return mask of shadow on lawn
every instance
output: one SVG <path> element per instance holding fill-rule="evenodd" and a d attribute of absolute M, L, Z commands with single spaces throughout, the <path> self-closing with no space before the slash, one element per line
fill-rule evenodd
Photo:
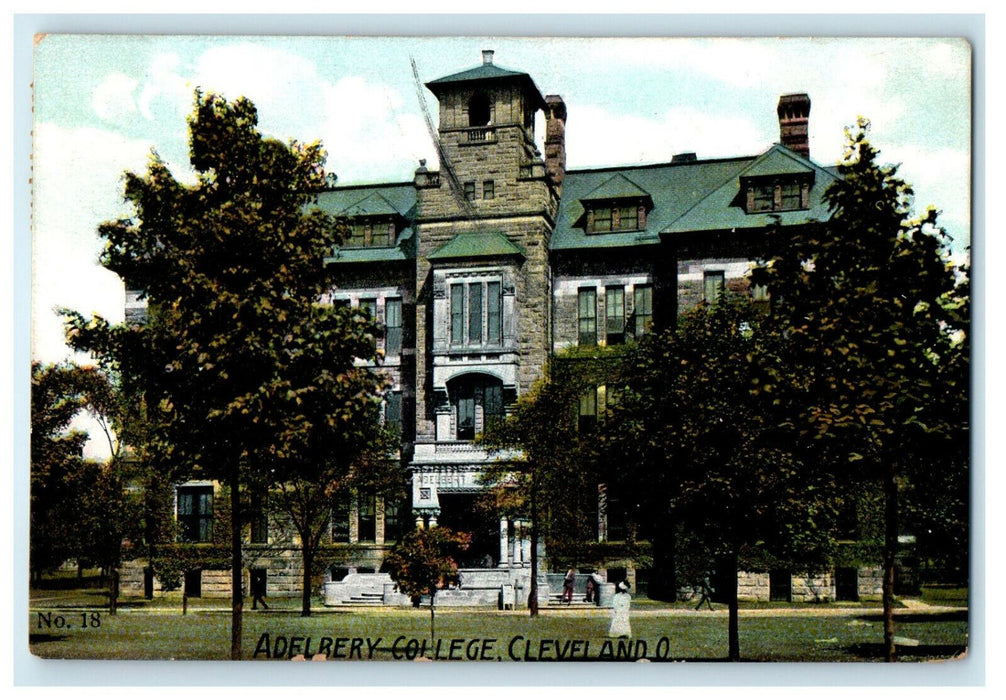
<path fill-rule="evenodd" d="M 82 610 L 100 612 L 109 614 L 107 601 L 85 602 L 74 602 L 70 603 L 61 601 L 53 601 L 50 605 L 35 603 L 31 604 L 33 609 L 43 610 L 58 611 L 64 610 L 71 611 Z M 116 605 L 118 610 L 130 609 L 141 610 L 147 608 L 148 604 L 144 602 L 121 602 Z"/>
<path fill-rule="evenodd" d="M 907 646 L 897 645 L 897 656 L 902 659 L 916 659 L 951 660 L 964 657 L 967 652 L 967 647 L 963 645 L 947 644 L 935 644 L 931 645 Z M 881 643 L 859 643 L 846 647 L 847 653 L 862 659 L 883 659 L 885 655 L 885 646 Z"/>
<path fill-rule="evenodd" d="M 930 614 L 925 613 L 915 614 L 903 614 L 895 613 L 894 618 L 895 622 L 903 624 L 920 623 L 951 622 L 968 622 L 968 610 L 957 611 L 945 612 Z M 879 614 L 858 616 L 857 619 L 872 622 L 883 622 L 883 616 Z"/>

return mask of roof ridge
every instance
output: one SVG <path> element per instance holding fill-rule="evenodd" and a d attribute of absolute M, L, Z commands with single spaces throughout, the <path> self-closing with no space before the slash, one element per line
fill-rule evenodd
<path fill-rule="evenodd" d="M 414 181 L 408 180 L 409 181 L 389 182 L 361 183 L 356 183 L 345 185 L 338 185 L 334 187 L 323 190 L 320 192 L 337 192 L 357 189 L 370 188 L 409 187 L 414 187 Z"/>
<path fill-rule="evenodd" d="M 674 163 L 667 161 L 652 163 L 619 165 L 588 167 L 583 168 L 567 169 L 566 174 L 598 173 L 607 171 L 636 170 L 671 167 L 677 168 L 716 163 L 723 163 L 732 161 L 755 160 L 759 155 L 748 156 L 737 156 L 705 159 L 681 163 Z"/>

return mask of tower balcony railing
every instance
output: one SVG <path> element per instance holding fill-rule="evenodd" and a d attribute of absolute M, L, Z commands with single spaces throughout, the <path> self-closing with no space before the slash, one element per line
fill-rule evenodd
<path fill-rule="evenodd" d="M 496 131 L 494 127 L 471 127 L 467 129 L 467 140 L 469 144 L 494 143 L 497 141 Z"/>

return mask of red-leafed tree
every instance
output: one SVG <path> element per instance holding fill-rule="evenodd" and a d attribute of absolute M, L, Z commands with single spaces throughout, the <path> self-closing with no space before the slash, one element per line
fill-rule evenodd
<path fill-rule="evenodd" d="M 431 642 L 435 640 L 435 604 L 437 591 L 443 587 L 457 583 L 459 579 L 457 559 L 460 553 L 466 551 L 470 543 L 470 536 L 466 533 L 455 532 L 441 526 L 410 531 L 385 559 L 385 565 L 401 591 L 417 602 L 421 595 L 430 596 L 430 620 Z"/>

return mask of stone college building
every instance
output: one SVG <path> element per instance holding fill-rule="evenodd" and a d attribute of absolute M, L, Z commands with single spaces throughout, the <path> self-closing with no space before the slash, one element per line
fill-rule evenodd
<path fill-rule="evenodd" d="M 558 94 L 543 95 L 529 74 L 495 65 L 492 51 L 484 51 L 481 65 L 426 83 L 440 105 L 437 127 L 441 167 L 437 172 L 421 161 L 412 181 L 336 187 L 318 194 L 319 207 L 350 222 L 351 236 L 323 262 L 332 272 L 331 303 L 363 307 L 385 327 L 383 370 L 392 382 L 384 401 L 385 421 L 401 425 L 401 465 L 412 487 L 405 503 L 363 496 L 335 506 L 330 536 L 320 557 L 332 563 L 323 586 L 326 604 L 405 603 L 380 568 L 384 554 L 407 528 L 442 525 L 474 534 L 459 589 L 437 596 L 440 605 L 525 603 L 531 553 L 527 520 L 485 517 L 475 507 L 482 472 L 495 458 L 472 443 L 487 421 L 503 416 L 542 374 L 550 356 L 569 347 L 619 344 L 673 321 L 680 312 L 729 288 L 764 296 L 765 290 L 748 282 L 767 229 L 776 219 L 789 226 L 829 216 L 821 195 L 837 175 L 810 160 L 808 140 L 809 96 L 785 94 L 778 101 L 779 142 L 756 154 L 705 161 L 694 153 L 652 154 L 655 164 L 567 170 L 564 137 L 568 106 Z M 740 575 L 741 598 L 816 600 L 878 595 L 880 582 L 872 571 L 851 569 L 807 580 L 794 571 Z M 250 530 L 247 559 L 250 592 L 296 595 L 300 583 L 299 554 L 271 532 Z M 208 539 L 213 523 L 214 485 L 192 482 L 176 488 L 176 516 L 192 540 Z M 189 594 L 226 594 L 229 572 L 205 570 L 185 575 Z M 632 561 L 603 563 L 594 582 L 636 577 Z M 599 515 L 598 539 L 625 537 L 612 507 Z M 543 575 L 542 604 L 559 595 L 563 575 Z M 535 146 L 535 116 L 544 112 L 544 154 Z M 598 401 L 581 402 L 581 412 L 597 411 Z M 587 583 L 584 574 L 576 580 L 579 593 Z"/>

